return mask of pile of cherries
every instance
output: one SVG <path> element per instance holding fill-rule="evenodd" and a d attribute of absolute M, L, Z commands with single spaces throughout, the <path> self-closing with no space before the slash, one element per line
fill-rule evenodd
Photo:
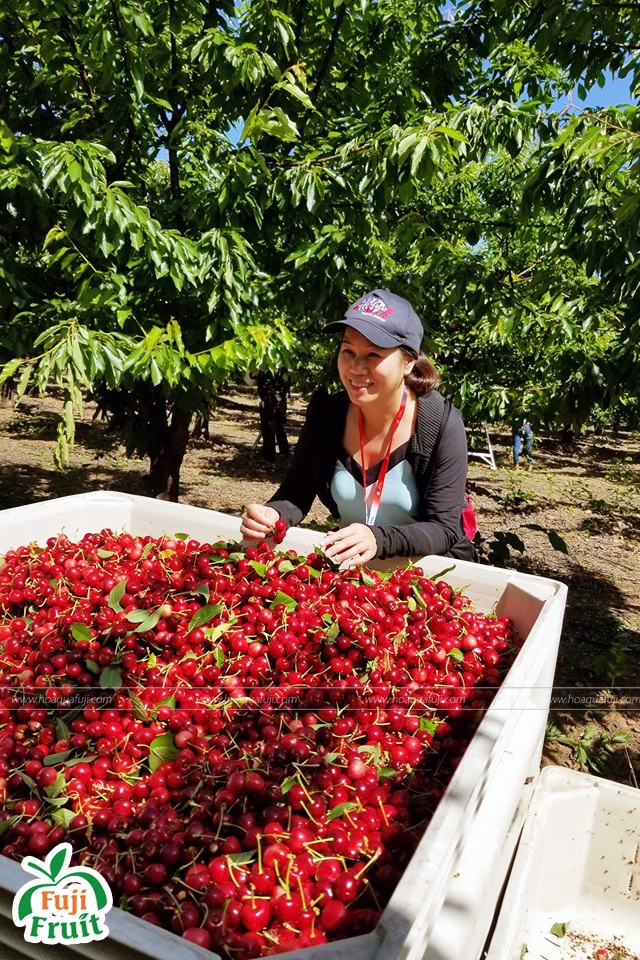
<path fill-rule="evenodd" d="M 268 955 L 370 931 L 376 924 L 482 714 L 517 652 L 519 642 L 508 619 L 476 613 L 468 599 L 410 566 L 388 573 L 338 569 L 321 554 L 276 553 L 269 541 L 248 549 L 236 544 L 208 544 L 180 537 L 137 537 L 105 530 L 74 543 L 64 536 L 7 551 L 0 563 L 0 852 L 9 857 L 42 856 L 63 839 L 73 844 L 75 862 L 96 868 L 112 887 L 115 905 L 235 960 Z"/>

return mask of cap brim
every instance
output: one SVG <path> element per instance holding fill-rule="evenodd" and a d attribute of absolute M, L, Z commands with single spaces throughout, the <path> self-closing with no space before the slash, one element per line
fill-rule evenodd
<path fill-rule="evenodd" d="M 324 327 L 324 331 L 330 333 L 341 332 L 347 327 L 354 329 L 375 345 L 384 348 L 391 348 L 398 347 L 402 341 L 398 338 L 392 336 L 380 327 L 378 323 L 363 318 L 353 319 L 348 318 L 338 321 L 333 321 Z"/>

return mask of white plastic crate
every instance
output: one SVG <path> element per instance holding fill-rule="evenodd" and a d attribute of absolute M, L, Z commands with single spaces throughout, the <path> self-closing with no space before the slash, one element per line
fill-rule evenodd
<path fill-rule="evenodd" d="M 375 932 L 360 937 L 288 954 L 293 960 L 475 960 L 482 951 L 538 770 L 566 598 L 566 586 L 557 581 L 439 557 L 424 557 L 419 564 L 430 577 L 453 565 L 444 579 L 471 598 L 482 613 L 494 610 L 511 618 L 525 643 L 458 767 Z M 140 535 L 185 533 L 204 542 L 239 538 L 240 519 L 194 507 L 116 493 L 98 492 L 39 503 L 0 512 L 0 553 L 20 544 L 45 540 L 62 532 L 73 538 L 107 527 Z M 134 960 L 146 956 L 161 960 L 180 960 L 213 955 L 155 927 L 147 940 L 132 936 L 141 921 L 114 908 L 107 917 L 111 937 L 101 943 L 83 945 L 82 953 L 98 960 L 109 960 L 118 953 Z M 10 953 L 0 952 L 2 960 L 30 956 L 44 958 L 47 949 L 25 944 L 10 918 L 11 896 L 0 894 L 0 941 Z M 321 534 L 296 528 L 290 530 L 280 548 L 309 552 L 321 538 Z M 16 890 L 26 875 L 19 866 L 0 857 L 0 889 Z M 67 947 L 56 946 L 56 960 L 72 957 Z"/>
<path fill-rule="evenodd" d="M 634 960 L 640 956 L 640 790 L 560 767 L 544 767 L 536 786 L 487 956 L 487 960 L 570 960 L 592 960 L 597 949 L 607 949 L 612 957 L 618 949 L 622 957 Z"/>

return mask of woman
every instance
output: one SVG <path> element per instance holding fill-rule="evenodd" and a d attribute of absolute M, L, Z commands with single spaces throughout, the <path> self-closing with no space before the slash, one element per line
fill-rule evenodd
<path fill-rule="evenodd" d="M 244 539 L 259 540 L 270 534 L 279 518 L 289 526 L 299 524 L 317 496 L 338 520 L 342 527 L 328 534 L 321 543 L 326 555 L 338 563 L 365 563 L 374 558 L 438 554 L 473 560 L 474 548 L 463 532 L 461 516 L 465 501 L 467 450 L 465 431 L 459 412 L 435 390 L 439 380 L 435 368 L 420 350 L 423 332 L 421 322 L 408 301 L 385 290 L 374 290 L 349 307 L 343 319 L 326 325 L 326 332 L 343 332 L 337 367 L 344 391 L 330 396 L 324 391 L 313 396 L 288 475 L 267 505 L 247 505 L 240 528 Z M 366 499 L 363 484 L 363 464 L 366 472 Z"/>

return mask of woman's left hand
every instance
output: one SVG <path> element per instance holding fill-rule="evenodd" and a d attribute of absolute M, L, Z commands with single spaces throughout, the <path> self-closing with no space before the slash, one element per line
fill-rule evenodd
<path fill-rule="evenodd" d="M 350 566 L 365 563 L 374 558 L 377 552 L 377 543 L 371 528 L 364 524 L 354 523 L 336 531 L 329 533 L 320 544 L 328 558 L 339 564 L 346 563 Z"/>

